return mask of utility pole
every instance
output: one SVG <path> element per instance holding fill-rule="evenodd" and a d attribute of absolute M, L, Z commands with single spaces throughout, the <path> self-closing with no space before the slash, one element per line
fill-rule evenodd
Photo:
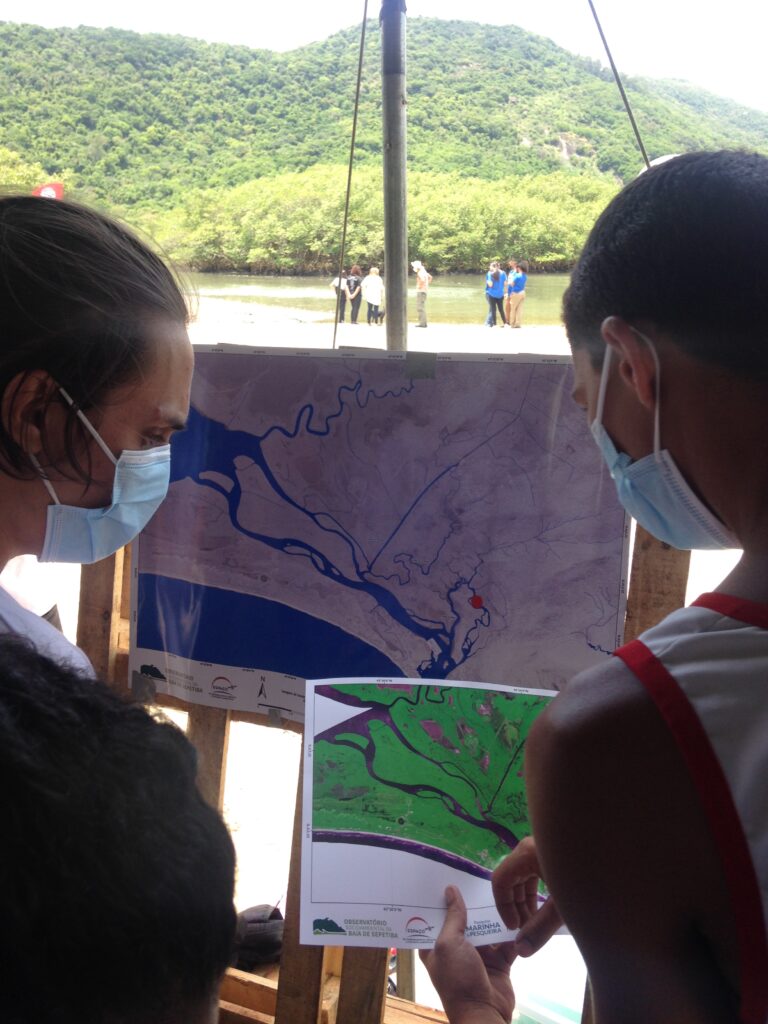
<path fill-rule="evenodd" d="M 383 182 L 384 204 L 386 311 L 387 350 L 404 352 L 407 348 L 408 242 L 406 166 L 406 43 L 405 39 L 406 9 L 405 0 L 382 0 L 380 19 L 382 34 L 383 141 Z"/>

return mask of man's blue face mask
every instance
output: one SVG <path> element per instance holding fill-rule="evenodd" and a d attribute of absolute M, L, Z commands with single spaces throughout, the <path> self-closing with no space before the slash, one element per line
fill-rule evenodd
<path fill-rule="evenodd" d="M 613 350 L 607 344 L 602 370 L 595 418 L 591 425 L 591 431 L 613 478 L 621 504 L 632 517 L 659 540 L 683 550 L 694 549 L 736 548 L 741 546 L 738 541 L 694 493 L 682 475 L 669 451 L 660 447 L 660 364 L 653 342 L 633 327 L 634 332 L 650 347 L 656 366 L 656 392 L 653 453 L 634 461 L 625 453 L 618 452 L 602 423 L 603 412 Z"/>
<path fill-rule="evenodd" d="M 54 503 L 48 507 L 44 542 L 38 561 L 74 562 L 88 564 L 109 556 L 136 537 L 148 522 L 166 495 L 170 478 L 170 444 L 161 445 L 145 451 L 123 451 L 117 460 L 84 413 L 78 410 L 77 415 L 115 467 L 112 502 L 107 508 L 86 508 L 61 504 L 52 485 L 35 458 L 31 457 Z M 61 393 L 70 406 L 75 406 L 69 395 L 60 387 Z"/>

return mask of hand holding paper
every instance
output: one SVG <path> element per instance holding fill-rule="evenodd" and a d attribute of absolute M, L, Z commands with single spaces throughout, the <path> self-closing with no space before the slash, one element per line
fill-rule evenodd
<path fill-rule="evenodd" d="M 421 950 L 420 955 L 441 998 L 445 1010 L 451 1024 L 507 1024 L 511 1019 L 515 1001 L 509 974 L 511 965 L 516 955 L 514 943 L 507 942 L 489 946 L 475 947 L 466 939 L 467 909 L 460 890 L 453 885 L 446 888 L 447 907 L 445 921 L 432 950 Z"/>
<path fill-rule="evenodd" d="M 524 958 L 539 950 L 564 923 L 551 896 L 539 907 L 538 894 L 538 884 L 542 876 L 535 844 L 533 837 L 527 837 L 521 841 L 513 851 L 495 870 L 492 877 L 492 886 L 497 909 L 504 923 L 511 929 L 520 928 L 515 943 L 516 953 Z"/>

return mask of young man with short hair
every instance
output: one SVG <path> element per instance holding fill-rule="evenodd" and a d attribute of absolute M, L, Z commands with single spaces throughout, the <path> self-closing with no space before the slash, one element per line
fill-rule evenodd
<path fill-rule="evenodd" d="M 522 844 L 495 873 L 496 902 L 509 926 L 524 924 L 518 942 L 478 954 L 464 939 L 462 898 L 453 891 L 440 943 L 426 958 L 453 1024 L 499 1024 L 511 1015 L 513 999 L 506 969 L 515 955 L 528 955 L 544 942 L 563 916 L 585 958 L 591 980 L 596 1024 L 727 1024 L 763 1024 L 768 1018 L 768 301 L 768 157 L 740 151 L 683 155 L 651 169 L 627 186 L 604 211 L 591 232 L 564 299 L 564 318 L 574 357 L 574 399 L 583 407 L 626 509 L 660 540 L 679 548 L 743 547 L 742 561 L 714 592 L 675 612 L 599 666 L 576 677 L 539 718 L 528 740 L 526 774 L 535 842 Z M 728 252 L 728 302 L 713 300 L 708 272 L 711 251 Z M 545 877 L 553 899 L 533 913 L 538 875 Z"/>

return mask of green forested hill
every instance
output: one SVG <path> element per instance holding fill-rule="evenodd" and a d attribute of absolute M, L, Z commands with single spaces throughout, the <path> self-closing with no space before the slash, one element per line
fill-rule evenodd
<path fill-rule="evenodd" d="M 282 193 L 275 181 L 326 182 L 329 167 L 347 160 L 359 36 L 353 29 L 285 54 L 168 36 L 85 28 L 52 30 L 0 22 L 0 174 L 12 185 L 27 181 L 18 161 L 64 177 L 70 193 L 150 221 L 181 244 L 200 224 L 199 210 L 225 203 L 233 214 L 238 201 L 226 193 L 262 179 L 280 207 Z M 606 70 L 522 29 L 411 18 L 408 25 L 409 160 L 412 170 L 432 175 L 434 195 L 463 188 L 483 202 L 474 180 L 499 180 L 498 190 L 516 193 L 515 181 L 524 177 L 526 199 L 535 203 L 539 179 L 545 196 L 579 194 L 578 178 L 595 179 L 587 191 L 600 204 L 619 181 L 636 174 L 641 162 L 614 84 Z M 629 79 L 628 90 L 651 156 L 693 149 L 741 146 L 768 151 L 768 117 L 682 84 Z M 382 152 L 378 25 L 370 22 L 357 151 L 358 163 L 379 166 Z M 543 243 L 533 257 L 553 264 L 571 259 L 582 231 L 576 229 L 567 247 Z M 317 239 L 304 239 L 305 257 L 291 250 L 289 265 L 325 265 L 327 253 Z M 248 239 L 239 238 L 236 259 L 228 250 L 219 252 L 215 265 L 253 263 L 279 269 L 272 257 L 247 260 Z M 209 260 L 186 248 L 186 257 L 199 264 Z M 442 241 L 432 262 L 449 259 Z M 272 251 L 264 238 L 255 249 Z"/>

